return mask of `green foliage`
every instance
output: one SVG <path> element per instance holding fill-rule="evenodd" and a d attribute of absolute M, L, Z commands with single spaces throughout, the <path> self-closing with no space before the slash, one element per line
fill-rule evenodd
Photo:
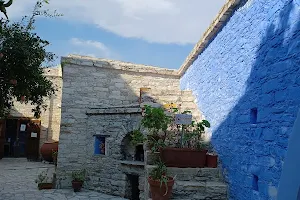
<path fill-rule="evenodd" d="M 44 171 L 40 173 L 35 181 L 35 183 L 39 184 L 42 183 L 47 183 L 48 179 L 47 173 L 48 172 Z"/>
<path fill-rule="evenodd" d="M 36 33 L 32 32 L 34 29 L 35 17 L 40 15 L 47 16 L 57 16 L 57 14 L 52 15 L 47 13 L 47 11 L 41 11 L 42 1 L 38 1 L 31 17 L 25 17 L 19 22 L 10 23 L 9 20 L 2 22 L 2 30 L 0 33 L 0 92 L 1 97 L 0 102 L 0 117 L 4 117 L 9 111 L 12 106 L 14 101 L 18 101 L 26 103 L 30 103 L 36 107 L 33 110 L 35 117 L 39 117 L 41 113 L 42 109 L 46 109 L 45 101 L 45 97 L 49 97 L 54 94 L 56 90 L 51 81 L 45 77 L 42 65 L 45 62 L 49 63 L 54 61 L 54 54 L 50 52 L 47 52 L 45 48 L 49 45 L 49 42 L 40 38 Z"/>
<path fill-rule="evenodd" d="M 161 149 L 159 148 L 163 148 L 167 146 L 166 145 L 165 142 L 161 139 L 156 140 L 156 138 L 155 140 L 152 136 L 148 136 L 150 137 L 148 141 L 148 143 L 151 147 L 151 151 L 152 153 L 157 152 Z"/>
<path fill-rule="evenodd" d="M 144 116 L 142 120 L 142 123 L 143 127 L 148 128 L 152 133 L 153 134 L 158 134 L 160 130 L 161 131 L 166 131 L 171 121 L 171 117 L 166 114 L 163 108 L 154 108 L 150 106 L 146 105 L 145 104 L 144 110 L 145 108 Z"/>
<path fill-rule="evenodd" d="M 146 139 L 143 134 L 140 130 L 141 129 L 139 129 L 132 131 L 132 133 L 130 135 L 130 141 L 133 146 L 136 146 L 138 144 L 143 143 Z"/>
<path fill-rule="evenodd" d="M 83 182 L 85 181 L 86 174 L 86 170 L 84 168 L 83 170 L 75 171 L 72 172 L 72 178 L 74 181 L 78 181 Z"/>
<path fill-rule="evenodd" d="M 163 195 L 166 195 L 168 191 L 168 189 L 167 184 L 169 180 L 167 168 L 165 164 L 164 164 L 160 159 L 156 164 L 155 168 L 152 169 L 149 174 L 152 179 L 160 182 L 160 186 L 161 188 L 163 183 L 166 187 L 166 193 Z"/>
<path fill-rule="evenodd" d="M 12 5 L 13 1 L 14 0 L 9 0 L 6 4 L 4 0 L 0 0 L 0 12 L 2 12 L 8 20 L 7 11 L 6 13 L 6 8 Z"/>

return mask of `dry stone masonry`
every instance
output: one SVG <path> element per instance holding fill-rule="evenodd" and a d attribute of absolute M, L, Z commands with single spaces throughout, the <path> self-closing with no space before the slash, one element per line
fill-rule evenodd
<path fill-rule="evenodd" d="M 204 118 L 197 109 L 191 91 L 180 91 L 179 86 L 179 77 L 177 71 L 115 61 L 76 56 L 62 57 L 64 81 L 62 103 L 62 117 L 57 172 L 57 188 L 67 188 L 71 186 L 70 173 L 74 170 L 87 168 L 88 176 L 84 188 L 130 199 L 148 200 L 149 192 L 147 179 L 149 168 L 153 167 L 148 161 L 148 151 L 144 145 L 135 147 L 130 144 L 129 134 L 139 126 L 142 116 L 142 108 L 145 103 L 160 106 L 174 103 L 184 110 L 192 110 L 196 119 Z M 227 187 L 220 178 L 218 168 L 206 171 L 201 169 L 182 169 L 179 173 L 180 178 L 175 190 L 174 197 L 182 198 L 185 193 L 187 199 L 226 199 Z M 195 177 L 190 185 L 185 179 L 190 176 Z M 214 185 L 215 180 L 219 185 Z M 102 150 L 98 150 L 100 145 Z M 177 173 L 175 168 L 173 173 Z"/>
<path fill-rule="evenodd" d="M 290 135 L 300 104 L 300 27 L 299 19 L 300 11 L 300 0 L 283 0 L 279 1 L 269 0 L 231 0 L 227 3 L 238 6 L 229 9 L 223 8 L 229 12 L 221 26 L 216 25 L 211 28 L 212 35 L 197 44 L 194 51 L 182 67 L 181 88 L 188 90 L 192 90 L 197 100 L 198 107 L 212 124 L 212 142 L 220 156 L 229 184 L 231 199 L 247 200 L 252 199 L 273 200 L 277 199 L 277 191 Z"/>

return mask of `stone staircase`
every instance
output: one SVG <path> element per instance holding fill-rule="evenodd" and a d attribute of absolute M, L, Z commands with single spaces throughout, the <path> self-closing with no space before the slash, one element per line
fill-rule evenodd
<path fill-rule="evenodd" d="M 168 168 L 169 172 L 175 179 L 175 184 L 173 188 L 173 199 L 190 200 L 206 200 L 210 199 L 223 200 L 227 200 L 227 185 L 223 181 L 223 179 L 219 169 L 215 168 Z"/>
<path fill-rule="evenodd" d="M 168 168 L 168 173 L 175 178 L 175 183 L 173 189 L 172 195 L 172 199 L 189 200 L 227 200 L 227 185 L 224 181 L 220 169 L 216 168 L 172 168 Z M 188 110 L 192 112 L 194 120 L 198 121 L 204 118 L 199 110 L 198 110 L 192 91 L 182 91 L 178 89 L 170 90 L 165 90 L 146 88 L 140 88 L 140 106 L 142 107 L 145 105 L 150 105 L 154 107 L 173 107 L 177 108 L 181 112 Z M 147 177 L 152 168 L 156 166 L 153 165 L 153 158 L 150 158 L 151 154 L 149 150 L 146 150 L 145 154 L 146 172 L 146 177 Z M 148 185 L 147 180 L 144 184 Z M 149 191 L 146 190 L 146 195 Z"/>
<path fill-rule="evenodd" d="M 217 168 L 178 168 L 168 167 L 168 171 L 170 175 L 175 178 L 175 183 L 173 187 L 172 198 L 170 199 L 179 200 L 227 200 L 227 185 L 224 181 L 219 169 Z M 151 170 L 151 169 L 155 167 L 154 165 L 146 165 L 146 173 L 148 174 Z"/>

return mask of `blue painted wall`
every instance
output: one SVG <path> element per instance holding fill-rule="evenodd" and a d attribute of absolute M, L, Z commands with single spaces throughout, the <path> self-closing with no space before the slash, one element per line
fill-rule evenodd
<path fill-rule="evenodd" d="M 230 185 L 230 199 L 243 200 L 274 199 L 277 194 L 278 186 L 289 138 L 300 104 L 300 0 L 250 0 L 241 4 L 220 32 L 187 71 L 181 80 L 181 88 L 192 90 L 197 99 L 198 107 L 212 124 L 212 142 L 220 156 L 225 175 Z"/>
<path fill-rule="evenodd" d="M 291 134 L 289 139 L 289 143 L 282 171 L 279 185 L 278 194 L 278 200 L 300 200 L 300 172 L 299 174 L 300 164 L 299 148 L 300 140 L 300 110 L 299 110 L 297 118 L 293 128 L 292 134 Z"/>

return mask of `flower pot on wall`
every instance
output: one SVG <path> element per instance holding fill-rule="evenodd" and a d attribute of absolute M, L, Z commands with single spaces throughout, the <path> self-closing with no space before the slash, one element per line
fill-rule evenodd
<path fill-rule="evenodd" d="M 210 168 L 217 168 L 218 160 L 218 156 L 214 154 L 207 154 L 206 157 L 206 166 Z"/>
<path fill-rule="evenodd" d="M 154 180 L 150 177 L 148 179 L 149 186 L 150 184 L 151 199 L 154 200 L 168 200 L 171 198 L 173 186 L 174 184 L 174 179 L 171 177 L 169 177 L 169 182 L 168 180 L 167 185 L 163 183 L 161 185 L 160 181 Z"/>
<path fill-rule="evenodd" d="M 45 142 L 42 146 L 40 150 L 43 160 L 50 162 L 53 162 L 53 158 L 52 153 L 54 151 L 58 151 L 58 142 Z"/>
<path fill-rule="evenodd" d="M 187 148 L 162 148 L 160 153 L 161 159 L 165 164 L 168 167 L 191 168 L 201 168 L 205 167 L 207 150 L 195 150 Z"/>
<path fill-rule="evenodd" d="M 79 192 L 81 190 L 83 183 L 82 181 L 77 181 L 73 180 L 72 183 L 72 187 L 74 191 L 75 192 Z"/>

